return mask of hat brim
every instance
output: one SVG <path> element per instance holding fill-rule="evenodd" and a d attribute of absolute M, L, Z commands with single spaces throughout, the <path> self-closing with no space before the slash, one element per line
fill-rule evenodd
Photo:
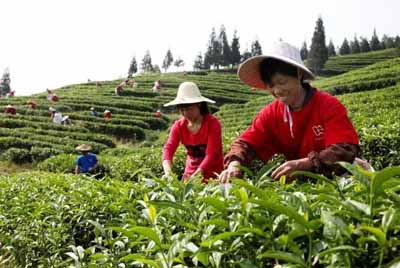
<path fill-rule="evenodd" d="M 205 97 L 197 97 L 195 98 L 175 98 L 174 100 L 163 105 L 164 107 L 176 105 L 183 104 L 190 104 L 203 102 L 214 103 L 216 102 L 212 100 Z"/>
<path fill-rule="evenodd" d="M 75 149 L 79 151 L 91 151 L 92 149 L 92 147 L 88 145 L 80 145 L 75 148 Z"/>
<path fill-rule="evenodd" d="M 281 56 L 275 55 L 270 55 L 266 54 L 268 55 L 264 55 L 256 56 L 252 57 L 243 62 L 239 67 L 238 72 L 239 79 L 244 83 L 252 87 L 261 89 L 265 89 L 267 88 L 261 77 L 259 65 L 264 59 L 273 58 L 287 63 L 293 66 L 298 68 L 303 71 L 305 80 L 313 80 L 315 77 L 313 73 L 305 66 L 289 58 Z"/>

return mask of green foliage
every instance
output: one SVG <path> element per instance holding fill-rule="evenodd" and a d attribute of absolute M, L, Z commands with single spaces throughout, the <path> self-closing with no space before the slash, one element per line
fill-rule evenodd
<path fill-rule="evenodd" d="M 117 267 L 122 265 L 131 266 L 143 264 L 154 267 L 271 267 L 278 262 L 284 267 L 350 267 L 383 267 L 398 262 L 400 213 L 396 199 L 386 198 L 390 194 L 398 194 L 400 167 L 392 167 L 371 174 L 346 164 L 352 176 L 335 178 L 330 180 L 320 175 L 310 175 L 310 181 L 296 181 L 292 184 L 275 183 L 266 175 L 253 175 L 250 180 L 235 180 L 229 185 L 220 185 L 211 181 L 208 185 L 200 184 L 195 178 L 184 184 L 173 177 L 160 179 L 151 172 L 136 172 L 135 181 L 130 181 L 129 177 L 97 180 L 83 176 L 34 173 L 0 177 L 0 213 L 2 220 L 0 226 L 1 256 L 9 256 L 2 264 L 13 267 L 58 267 Z M 365 185 L 365 178 L 371 182 Z M 127 168 L 120 164 L 121 169 Z"/>

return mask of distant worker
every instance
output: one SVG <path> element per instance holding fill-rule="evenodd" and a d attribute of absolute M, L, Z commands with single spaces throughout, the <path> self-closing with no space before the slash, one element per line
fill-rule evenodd
<path fill-rule="evenodd" d="M 8 115 L 16 115 L 16 111 L 17 112 L 15 107 L 9 104 L 9 105 L 6 106 L 4 110 L 4 112 Z"/>
<path fill-rule="evenodd" d="M 102 83 L 98 81 L 96 81 L 96 88 L 102 87 Z"/>
<path fill-rule="evenodd" d="M 36 101 L 35 101 L 31 99 L 29 99 L 26 104 L 27 104 L 28 107 L 32 109 L 36 109 L 37 108 L 37 104 Z"/>
<path fill-rule="evenodd" d="M 110 120 L 112 118 L 112 114 L 109 110 L 105 110 L 103 115 L 105 120 Z"/>
<path fill-rule="evenodd" d="M 15 91 L 11 90 L 6 94 L 7 99 L 8 98 L 10 98 L 15 96 Z"/>
<path fill-rule="evenodd" d="M 131 78 L 128 83 L 128 86 L 129 84 L 131 88 L 136 88 L 137 86 L 137 85 L 136 81 L 132 78 Z"/>
<path fill-rule="evenodd" d="M 58 97 L 54 92 L 49 89 L 47 89 L 47 94 L 48 92 L 47 99 L 52 102 L 56 102 L 58 101 Z"/>
<path fill-rule="evenodd" d="M 154 85 L 152 89 L 154 93 L 160 93 L 161 88 L 161 84 L 160 80 L 158 80 L 154 82 Z"/>
<path fill-rule="evenodd" d="M 60 125 L 62 124 L 62 121 L 63 117 L 61 113 L 56 111 L 57 110 L 52 107 L 49 108 L 49 109 L 51 120 L 52 118 L 53 123 Z"/>
<path fill-rule="evenodd" d="M 95 117 L 99 116 L 98 115 L 93 106 L 92 108 L 91 106 L 90 111 L 90 115 L 94 116 Z"/>
<path fill-rule="evenodd" d="M 121 84 L 117 86 L 114 91 L 115 95 L 118 96 L 122 93 L 124 89 L 122 84 Z"/>
<path fill-rule="evenodd" d="M 158 109 L 154 114 L 155 117 L 160 118 L 162 114 L 161 113 L 160 109 Z"/>
<path fill-rule="evenodd" d="M 68 115 L 64 116 L 62 118 L 61 124 L 65 126 L 67 125 L 71 125 L 72 124 L 71 120 Z"/>
<path fill-rule="evenodd" d="M 89 173 L 94 174 L 96 171 L 98 162 L 97 157 L 96 155 L 90 152 L 92 149 L 90 145 L 83 144 L 76 147 L 76 149 L 82 154 L 77 158 L 76 163 L 75 170 L 75 174 L 84 173 Z"/>

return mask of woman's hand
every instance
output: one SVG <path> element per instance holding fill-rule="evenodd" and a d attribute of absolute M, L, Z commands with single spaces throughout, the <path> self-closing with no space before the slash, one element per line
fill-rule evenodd
<path fill-rule="evenodd" d="M 172 171 L 172 162 L 169 160 L 164 160 L 162 164 L 164 172 L 163 178 L 164 177 L 169 177 L 171 175 Z"/>
<path fill-rule="evenodd" d="M 273 180 L 279 180 L 281 176 L 285 176 L 290 177 L 290 176 L 294 171 L 305 170 L 311 170 L 312 168 L 312 162 L 307 158 L 304 158 L 300 159 L 288 161 L 287 161 L 281 165 L 276 169 L 274 171 L 271 176 Z"/>
<path fill-rule="evenodd" d="M 241 177 L 240 164 L 240 162 L 238 161 L 232 161 L 228 166 L 228 168 L 222 171 L 218 179 L 220 183 L 228 183 L 230 178 L 233 177 Z"/>

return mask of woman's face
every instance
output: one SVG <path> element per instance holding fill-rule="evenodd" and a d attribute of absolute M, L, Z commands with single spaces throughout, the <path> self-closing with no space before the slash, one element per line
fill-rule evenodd
<path fill-rule="evenodd" d="M 178 108 L 179 111 L 184 118 L 190 121 L 195 121 L 200 115 L 201 117 L 200 109 L 200 105 L 199 103 L 195 103 L 193 104 L 189 104 L 179 105 Z"/>
<path fill-rule="evenodd" d="M 282 102 L 290 106 L 296 106 L 301 94 L 299 84 L 299 80 L 296 78 L 291 76 L 285 75 L 279 73 L 275 73 L 271 78 L 271 83 L 267 87 L 267 88 L 275 98 L 279 99 Z"/>

